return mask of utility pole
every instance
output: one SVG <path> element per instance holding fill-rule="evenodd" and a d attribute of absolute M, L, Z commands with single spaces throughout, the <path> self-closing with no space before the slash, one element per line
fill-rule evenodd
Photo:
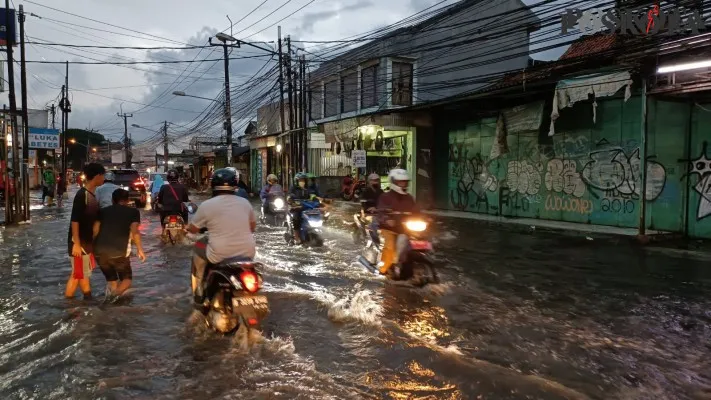
<path fill-rule="evenodd" d="M 131 114 L 122 113 L 117 113 L 118 118 L 123 118 L 124 122 L 124 143 L 125 165 L 126 168 L 131 168 L 131 159 L 130 140 L 128 135 L 128 131 L 127 118 L 131 118 L 134 116 Z"/>
<path fill-rule="evenodd" d="M 24 25 L 26 16 L 25 16 L 22 3 L 19 6 L 19 23 L 20 45 L 21 87 L 22 117 L 23 149 L 23 195 L 24 221 L 30 221 L 30 208 L 29 171 L 29 140 L 27 86 L 26 59 L 25 54 L 25 36 Z"/>
<path fill-rule="evenodd" d="M 16 38 L 14 29 L 6 29 L 7 37 L 6 44 L 8 75 L 8 92 L 10 111 L 9 109 L 12 133 L 12 157 L 13 183 L 15 191 L 14 202 L 15 212 L 11 221 L 5 222 L 17 222 L 17 213 L 20 211 L 18 178 L 19 170 L 19 163 L 17 113 L 14 82 L 14 71 L 13 46 Z M 10 8 L 10 0 L 5 0 L 6 16 L 6 23 L 10 27 L 14 28 L 14 16 Z M 6 194 L 9 195 L 11 191 L 7 190 Z"/>
<path fill-rule="evenodd" d="M 302 79 L 301 84 L 301 108 L 302 134 L 302 170 L 308 173 L 307 168 L 308 136 L 308 124 L 307 91 L 307 87 L 306 64 L 305 55 L 302 55 L 300 64 L 301 68 L 301 75 Z"/>
<path fill-rule="evenodd" d="M 281 134 L 285 133 L 285 116 L 284 93 L 284 72 L 283 47 L 281 33 L 281 25 L 278 28 L 278 51 L 279 73 L 279 88 L 280 92 L 279 101 L 280 117 L 279 115 Z M 282 152 L 278 152 L 278 158 L 280 177 L 280 183 L 285 184 L 285 178 Z"/>
<path fill-rule="evenodd" d="M 71 110 L 71 104 L 69 100 L 69 92 L 68 79 L 69 65 L 67 60 L 66 64 L 65 79 L 65 85 L 62 86 L 62 96 L 59 107 L 62 112 L 62 131 L 61 138 L 62 136 L 61 151 L 62 164 L 61 179 L 66 183 L 67 181 L 67 164 L 66 160 L 67 152 L 67 137 L 66 132 L 68 129 L 68 117 Z"/>
<path fill-rule="evenodd" d="M 164 153 L 164 163 L 166 172 L 167 172 L 169 159 L 168 135 L 168 123 L 166 120 L 164 123 L 163 135 Z"/>
<path fill-rule="evenodd" d="M 56 129 L 55 125 L 56 121 L 56 110 L 55 105 L 53 102 L 50 109 L 50 111 L 52 119 L 52 129 Z"/>
<path fill-rule="evenodd" d="M 287 42 L 287 51 L 286 55 L 285 66 L 287 73 L 288 94 L 289 110 L 289 130 L 294 129 L 294 106 L 292 93 L 293 89 L 292 84 L 291 56 L 291 47 L 290 36 L 287 36 L 286 40 Z"/>
<path fill-rule="evenodd" d="M 212 37 L 209 38 L 209 44 L 212 46 L 222 46 L 224 54 L 225 95 L 224 109 L 225 117 L 224 127 L 226 132 L 227 156 L 227 165 L 232 166 L 232 141 L 233 137 L 231 111 L 231 102 L 229 78 L 229 59 L 228 48 L 239 48 L 240 46 L 239 41 L 231 36 L 219 33 L 215 37 L 222 42 L 218 44 L 212 43 Z M 235 44 L 228 44 L 228 42 L 235 42 Z"/>

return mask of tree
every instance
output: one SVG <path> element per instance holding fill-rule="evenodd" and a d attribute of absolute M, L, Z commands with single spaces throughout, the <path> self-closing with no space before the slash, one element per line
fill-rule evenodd
<path fill-rule="evenodd" d="M 68 167 L 77 170 L 81 170 L 84 164 L 86 163 L 88 151 L 91 151 L 91 147 L 96 147 L 107 144 L 104 136 L 98 132 L 81 129 L 66 129 L 64 139 L 67 140 L 67 163 Z"/>

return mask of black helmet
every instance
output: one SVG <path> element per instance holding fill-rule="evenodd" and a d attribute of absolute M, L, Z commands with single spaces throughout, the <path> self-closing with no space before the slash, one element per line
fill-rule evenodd
<path fill-rule="evenodd" d="M 175 182 L 179 180 L 179 175 L 177 170 L 173 169 L 172 169 L 167 172 L 167 177 L 166 177 L 169 182 Z"/>
<path fill-rule="evenodd" d="M 211 185 L 213 193 L 218 192 L 228 192 L 233 193 L 237 189 L 238 183 L 238 176 L 234 168 L 223 168 L 214 171 L 211 181 Z"/>

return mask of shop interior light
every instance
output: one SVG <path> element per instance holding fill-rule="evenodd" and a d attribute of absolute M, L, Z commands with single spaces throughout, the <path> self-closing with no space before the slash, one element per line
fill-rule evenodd
<path fill-rule="evenodd" d="M 703 61 L 694 62 L 672 65 L 658 68 L 657 72 L 661 74 L 666 73 L 678 72 L 683 71 L 696 69 L 707 68 L 711 67 L 711 60 L 705 60 Z"/>

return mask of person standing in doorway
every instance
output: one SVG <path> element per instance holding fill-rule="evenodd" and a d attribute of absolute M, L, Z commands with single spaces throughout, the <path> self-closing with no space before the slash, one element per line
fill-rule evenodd
<path fill-rule="evenodd" d="M 131 287 L 132 279 L 132 271 L 130 262 L 131 242 L 135 243 L 139 259 L 144 262 L 146 258 L 144 252 L 138 227 L 140 223 L 140 213 L 138 209 L 128 206 L 129 200 L 129 192 L 123 189 L 116 189 L 112 194 L 112 206 L 100 209 L 99 218 L 94 224 L 95 248 L 99 266 L 107 281 L 108 296 L 121 296 Z"/>
<path fill-rule="evenodd" d="M 83 172 L 85 177 L 84 185 L 77 193 L 74 198 L 68 235 L 68 251 L 71 262 L 72 270 L 66 286 L 65 297 L 73 298 L 78 287 L 80 287 L 85 299 L 91 299 L 90 274 L 95 265 L 95 261 L 93 253 L 93 227 L 98 218 L 99 210 L 99 204 L 95 196 L 95 189 L 103 184 L 105 171 L 104 167 L 96 162 L 85 165 Z"/>

